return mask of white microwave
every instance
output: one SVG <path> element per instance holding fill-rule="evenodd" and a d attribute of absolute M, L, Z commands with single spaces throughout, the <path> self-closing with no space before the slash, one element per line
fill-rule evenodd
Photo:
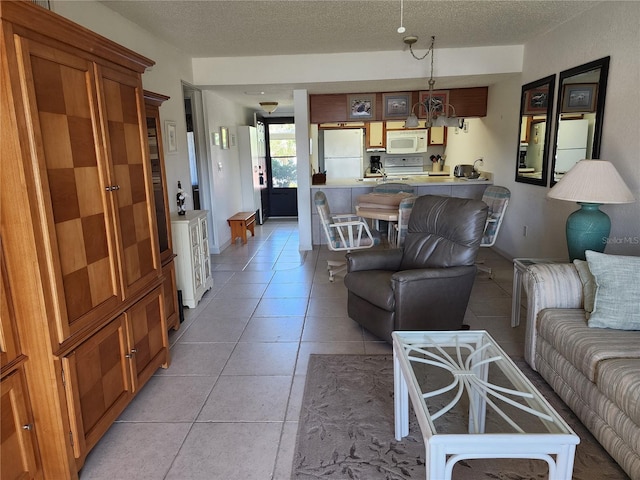
<path fill-rule="evenodd" d="M 391 130 L 387 131 L 386 142 L 386 152 L 389 154 L 404 154 L 423 153 L 427 152 L 427 137 L 428 133 L 426 129 L 419 129 L 415 130 Z"/>

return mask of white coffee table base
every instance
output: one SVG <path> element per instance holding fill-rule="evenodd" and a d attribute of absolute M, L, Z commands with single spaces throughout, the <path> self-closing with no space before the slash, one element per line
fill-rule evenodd
<path fill-rule="evenodd" d="M 511 458 L 534 459 L 545 461 L 549 468 L 549 480 L 571 480 L 576 446 L 580 439 L 573 433 L 530 433 L 484 434 L 484 423 L 486 415 L 486 402 L 475 394 L 475 413 L 480 433 L 450 434 L 434 434 L 432 428 L 432 421 L 422 409 L 422 394 L 415 388 L 409 388 L 407 380 L 412 374 L 405 370 L 410 367 L 406 358 L 400 358 L 396 338 L 394 338 L 394 396 L 395 438 L 399 441 L 409 433 L 409 399 L 410 397 L 422 432 L 425 445 L 426 480 L 451 480 L 454 466 L 460 460 L 490 458 Z M 476 370 L 485 381 L 487 372 L 481 367 Z M 473 415 L 470 411 L 470 424 Z M 470 431 L 474 431 L 471 424 Z"/>

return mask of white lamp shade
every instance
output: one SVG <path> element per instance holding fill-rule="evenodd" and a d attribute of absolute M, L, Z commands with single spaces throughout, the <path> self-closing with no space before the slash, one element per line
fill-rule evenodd
<path fill-rule="evenodd" d="M 547 197 L 555 199 L 586 203 L 611 204 L 634 203 L 635 198 L 613 165 L 608 160 L 585 160 L 580 161 L 565 174 L 547 193 Z"/>
<path fill-rule="evenodd" d="M 405 123 L 404 127 L 407 128 L 417 128 L 419 125 L 419 121 L 417 117 L 414 113 L 411 113 L 406 120 Z"/>

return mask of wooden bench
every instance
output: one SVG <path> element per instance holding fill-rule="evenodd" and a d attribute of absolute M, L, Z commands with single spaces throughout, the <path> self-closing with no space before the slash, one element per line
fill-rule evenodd
<path fill-rule="evenodd" d="M 255 212 L 239 212 L 226 220 L 231 228 L 231 237 L 233 242 L 239 237 L 241 238 L 243 244 L 247 244 L 247 230 L 249 230 L 254 237 L 255 216 Z"/>

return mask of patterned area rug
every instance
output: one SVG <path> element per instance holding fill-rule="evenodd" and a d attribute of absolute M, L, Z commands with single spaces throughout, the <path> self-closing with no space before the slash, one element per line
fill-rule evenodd
<path fill-rule="evenodd" d="M 309 362 L 294 459 L 292 479 L 299 480 L 321 479 L 398 480 L 425 478 L 425 453 L 423 441 L 415 415 L 411 411 L 409 435 L 398 443 L 394 438 L 393 397 L 393 364 L 391 355 L 312 355 Z M 538 374 L 523 361 L 516 361 L 518 366 L 572 428 L 581 439 L 576 451 L 573 480 L 620 480 L 629 479 L 588 431 Z M 453 471 L 453 480 L 519 480 L 548 478 L 547 463 L 538 460 L 516 459 L 479 459 L 458 462 Z"/>

